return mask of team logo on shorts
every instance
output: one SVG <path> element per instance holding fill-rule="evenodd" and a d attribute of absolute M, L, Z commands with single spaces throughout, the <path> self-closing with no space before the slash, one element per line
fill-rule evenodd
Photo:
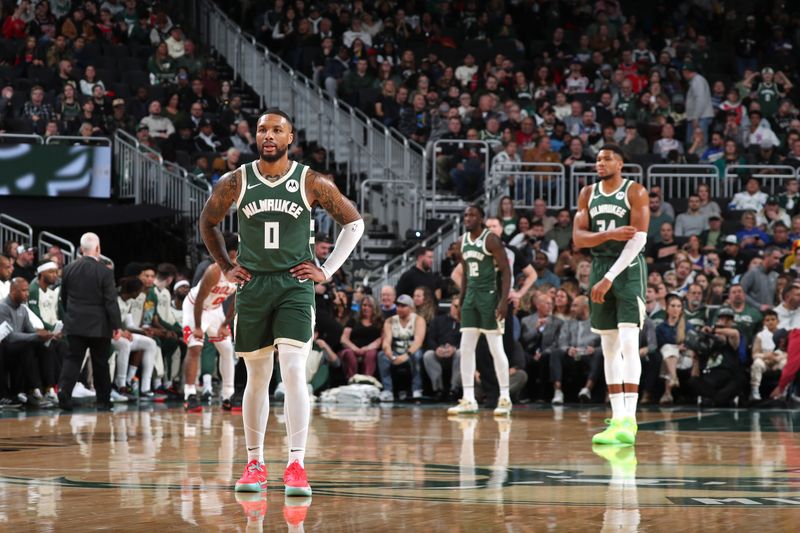
<path fill-rule="evenodd" d="M 299 189 L 299 182 L 296 180 L 292 179 L 292 180 L 287 181 L 286 186 L 287 191 L 294 193 L 295 192 Z"/>
<path fill-rule="evenodd" d="M 616 194 L 616 198 L 617 200 L 621 200 L 624 198 L 625 194 L 625 193 L 621 191 Z"/>

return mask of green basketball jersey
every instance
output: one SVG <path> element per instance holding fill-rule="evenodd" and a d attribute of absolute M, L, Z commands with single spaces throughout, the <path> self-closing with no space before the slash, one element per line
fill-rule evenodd
<path fill-rule="evenodd" d="M 486 239 L 489 235 L 489 229 L 484 229 L 477 239 L 473 241 L 470 237 L 469 231 L 465 233 L 462 239 L 462 244 L 461 249 L 466 268 L 466 275 L 468 279 L 467 290 L 486 291 L 492 291 L 497 289 L 497 267 L 495 263 L 493 255 L 486 249 Z"/>
<path fill-rule="evenodd" d="M 239 227 L 238 263 L 252 273 L 268 273 L 286 271 L 304 261 L 313 261 L 314 223 L 311 214 L 311 207 L 305 195 L 305 181 L 308 167 L 294 161 L 285 176 L 274 182 L 267 181 L 259 172 L 256 161 L 241 166 L 243 177 L 237 208 Z"/>
<path fill-rule="evenodd" d="M 623 226 L 630 225 L 630 206 L 627 195 L 628 188 L 632 182 L 627 179 L 623 179 L 622 185 L 615 191 L 608 195 L 602 193 L 600 181 L 592 185 L 591 195 L 589 205 L 590 231 L 595 232 L 601 232 Z M 598 257 L 615 257 L 619 255 L 627 242 L 621 241 L 615 241 L 611 240 L 592 248 L 592 255 Z"/>

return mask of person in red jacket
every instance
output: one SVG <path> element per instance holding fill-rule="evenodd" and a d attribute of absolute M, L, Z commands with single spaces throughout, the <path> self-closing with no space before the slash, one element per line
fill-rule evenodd
<path fill-rule="evenodd" d="M 2 26 L 2 34 L 4 39 L 23 39 L 26 35 L 25 29 L 27 24 L 22 19 L 23 2 L 16 7 L 12 15 L 5 20 Z"/>

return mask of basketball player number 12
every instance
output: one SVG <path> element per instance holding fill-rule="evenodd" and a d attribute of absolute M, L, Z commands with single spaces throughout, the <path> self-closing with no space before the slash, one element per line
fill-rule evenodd
<path fill-rule="evenodd" d="M 279 249 L 279 222 L 265 222 L 264 225 L 264 249 Z"/>
<path fill-rule="evenodd" d="M 607 228 L 606 225 L 606 221 L 604 220 L 598 220 L 597 223 L 599 228 L 601 232 L 609 231 L 615 229 L 616 225 L 614 220 L 611 220 Z"/>

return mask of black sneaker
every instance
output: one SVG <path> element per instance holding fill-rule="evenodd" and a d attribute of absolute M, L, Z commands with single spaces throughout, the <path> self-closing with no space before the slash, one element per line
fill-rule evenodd
<path fill-rule="evenodd" d="M 22 407 L 21 403 L 10 398 L 0 398 L 0 409 L 18 409 Z"/>
<path fill-rule="evenodd" d="M 184 404 L 184 408 L 187 413 L 200 413 L 203 409 L 200 403 L 196 394 L 192 394 L 185 400 Z"/>
<path fill-rule="evenodd" d="M 225 411 L 231 411 L 232 409 L 232 403 L 230 399 L 223 399 L 222 404 L 222 410 Z"/>
<path fill-rule="evenodd" d="M 212 397 L 212 391 L 210 390 L 204 390 L 201 395 L 201 399 L 203 403 L 211 403 Z"/>

